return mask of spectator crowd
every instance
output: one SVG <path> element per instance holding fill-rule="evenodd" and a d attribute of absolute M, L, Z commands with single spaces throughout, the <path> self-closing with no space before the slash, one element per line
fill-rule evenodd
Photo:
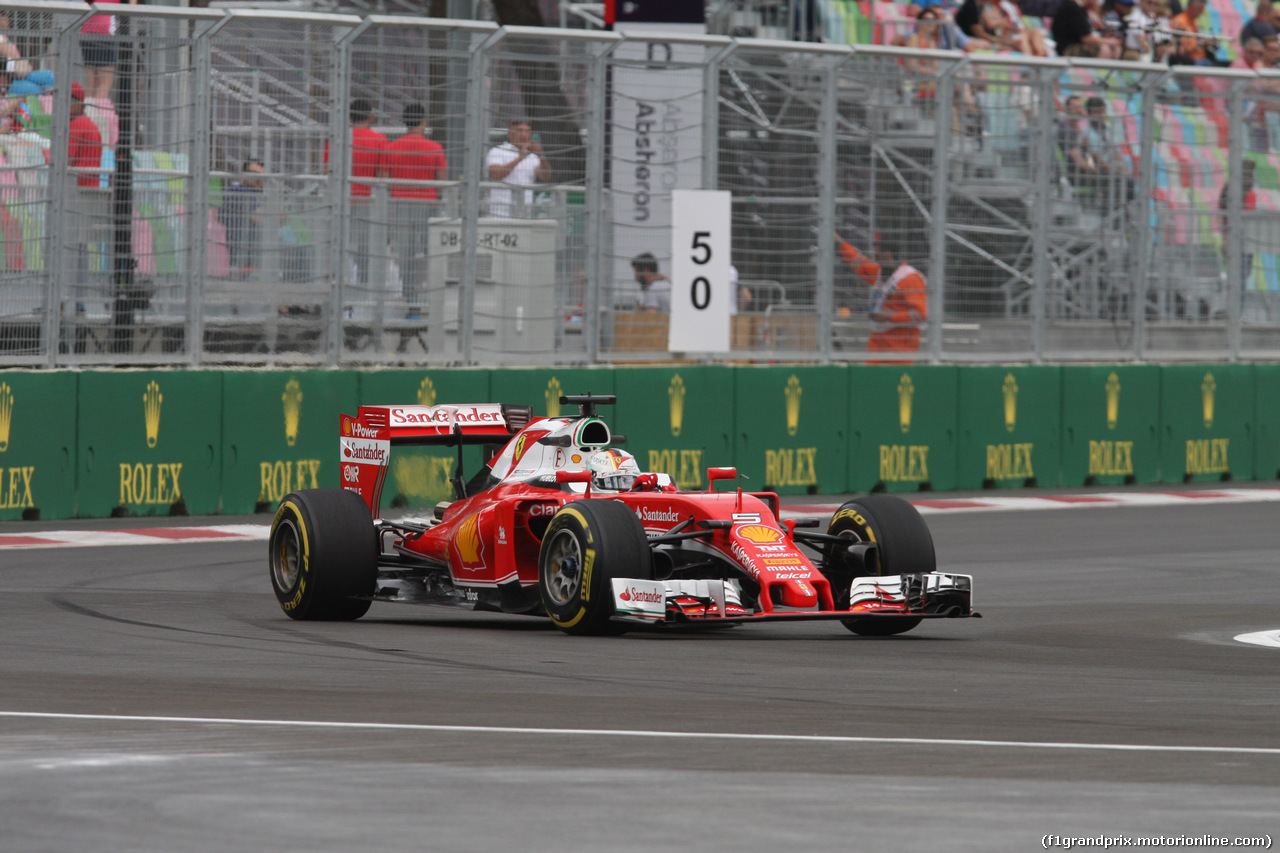
<path fill-rule="evenodd" d="M 1061 56 L 1254 69 L 1275 68 L 1280 61 L 1280 9 L 1269 0 L 1258 0 L 1254 16 L 1236 33 L 1212 32 L 1205 0 L 965 0 L 957 4 L 942 0 L 913 0 L 906 10 L 911 22 L 910 32 L 894 39 L 898 44 L 912 47 L 1027 54 L 1033 56 Z"/>

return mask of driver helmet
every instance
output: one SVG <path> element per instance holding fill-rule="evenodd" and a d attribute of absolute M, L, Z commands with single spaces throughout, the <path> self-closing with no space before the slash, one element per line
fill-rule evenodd
<path fill-rule="evenodd" d="M 598 451 L 589 458 L 587 466 L 592 473 L 592 484 L 594 488 L 613 491 L 627 491 L 633 487 L 637 477 L 641 472 L 633 456 L 625 451 L 610 448 Z"/>

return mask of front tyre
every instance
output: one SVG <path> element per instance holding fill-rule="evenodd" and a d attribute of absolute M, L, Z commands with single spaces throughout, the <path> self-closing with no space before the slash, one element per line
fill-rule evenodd
<path fill-rule="evenodd" d="M 292 618 L 302 620 L 350 621 L 359 618 L 369 609 L 376 585 L 379 542 L 369 509 L 358 495 L 347 490 L 325 489 L 292 492 L 282 501 L 273 521 L 269 542 L 270 575 L 275 594 L 284 612 Z"/>
<path fill-rule="evenodd" d="M 639 519 L 624 503 L 601 500 L 579 500 L 566 505 L 552 519 L 543 537 L 539 560 L 539 587 L 542 602 L 553 623 L 564 632 L 577 635 L 621 634 L 627 626 L 609 621 L 614 611 L 611 579 L 616 578 L 652 579 L 652 552 Z"/>
<path fill-rule="evenodd" d="M 936 568 L 936 557 L 930 532 L 919 512 L 908 502 L 897 497 L 876 494 L 847 501 L 834 515 L 826 533 L 854 542 L 868 542 L 876 545 L 878 559 L 873 566 L 859 566 L 848 556 L 846 544 L 829 543 L 824 553 L 822 570 L 831 582 L 837 609 L 848 609 L 851 581 L 860 574 L 878 576 L 934 572 Z M 866 636 L 887 636 L 903 633 L 916 627 L 922 620 L 918 616 L 844 618 L 840 622 L 853 633 Z"/>

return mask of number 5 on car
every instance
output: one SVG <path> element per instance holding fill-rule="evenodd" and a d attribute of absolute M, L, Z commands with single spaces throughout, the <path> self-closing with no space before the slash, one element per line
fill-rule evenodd
<path fill-rule="evenodd" d="M 731 193 L 727 191 L 672 190 L 672 271 L 671 309 L 668 350 L 672 352 L 728 352 L 730 348 L 730 306 L 733 295 L 729 278 L 731 235 Z"/>

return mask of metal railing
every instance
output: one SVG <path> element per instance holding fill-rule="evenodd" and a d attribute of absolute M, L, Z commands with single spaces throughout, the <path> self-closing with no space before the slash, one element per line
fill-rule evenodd
<path fill-rule="evenodd" d="M 33 67 L 52 74 L 55 86 L 9 97 L 19 116 L 0 134 L 3 264 L 0 274 L 0 365 L 255 364 L 513 364 L 618 362 L 666 358 L 666 315 L 641 308 L 631 261 L 644 252 L 670 271 L 670 189 L 720 189 L 732 192 L 733 265 L 751 296 L 734 307 L 731 359 L 866 360 L 871 287 L 841 261 L 833 232 L 868 254 L 891 248 L 880 277 L 905 259 L 928 281 L 928 317 L 915 358 L 934 362 L 1280 358 L 1280 74 L 661 34 L 499 27 L 483 22 L 274 11 L 190 10 L 15 0 L 11 36 Z M 514 118 L 528 119 L 551 173 L 535 185 L 512 188 L 489 173 Z M 422 173 L 370 155 L 370 138 L 398 143 L 417 104 L 443 161 Z M 84 111 L 104 144 L 100 163 L 74 162 L 71 85 L 85 89 Z M 116 16 L 114 35 L 82 31 L 94 13 Z"/>

